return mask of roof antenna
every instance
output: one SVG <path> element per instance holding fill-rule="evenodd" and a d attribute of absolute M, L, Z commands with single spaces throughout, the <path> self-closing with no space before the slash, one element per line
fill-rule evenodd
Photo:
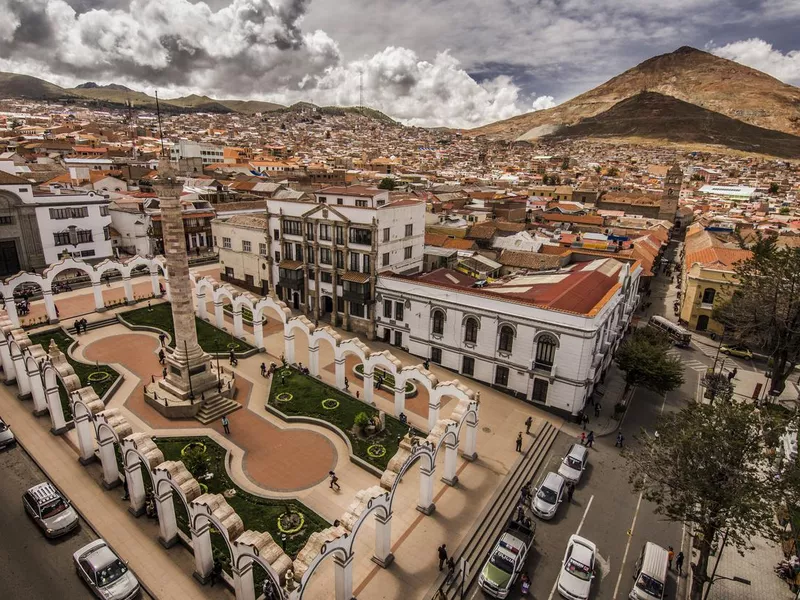
<path fill-rule="evenodd" d="M 163 134 L 161 117 L 160 108 L 158 97 L 158 92 L 156 89 L 155 94 L 157 114 L 157 119 L 159 132 L 159 136 L 161 144 L 161 157 L 165 159 L 165 150 Z"/>

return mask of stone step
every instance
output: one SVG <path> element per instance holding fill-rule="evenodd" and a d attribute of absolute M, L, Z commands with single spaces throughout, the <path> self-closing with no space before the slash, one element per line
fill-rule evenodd
<path fill-rule="evenodd" d="M 118 324 L 119 320 L 118 322 L 116 315 L 103 320 L 92 322 L 88 322 L 86 327 L 87 331 L 97 329 L 108 326 Z M 74 325 L 71 325 L 65 328 L 70 335 L 75 336 L 77 335 Z M 69 322 L 74 323 L 74 320 L 68 320 L 68 319 L 63 322 Z"/>
<path fill-rule="evenodd" d="M 220 396 L 207 400 L 198 413 L 195 418 L 205 426 L 219 419 L 223 416 L 231 413 L 242 408 L 242 405 L 231 399 Z"/>

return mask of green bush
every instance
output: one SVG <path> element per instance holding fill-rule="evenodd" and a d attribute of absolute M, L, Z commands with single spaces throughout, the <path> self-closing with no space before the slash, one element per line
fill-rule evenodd
<path fill-rule="evenodd" d="M 354 425 L 360 429 L 364 429 L 370 422 L 369 416 L 364 412 L 359 412 L 355 417 L 354 421 Z"/>

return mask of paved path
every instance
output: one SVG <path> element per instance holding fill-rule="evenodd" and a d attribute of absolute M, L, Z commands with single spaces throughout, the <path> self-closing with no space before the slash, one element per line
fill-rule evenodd
<path fill-rule="evenodd" d="M 228 437 L 244 451 L 244 469 L 252 480 L 265 489 L 279 491 L 295 491 L 312 487 L 325 479 L 329 471 L 336 468 L 336 450 L 326 437 L 315 432 L 302 429 L 281 429 L 245 408 L 229 415 L 231 433 Z M 159 342 L 155 335 L 139 333 L 126 333 L 106 336 L 89 344 L 83 351 L 84 357 L 91 361 L 121 364 L 141 380 L 125 403 L 126 407 L 155 429 L 182 429 L 196 428 L 200 425 L 193 419 L 170 421 L 144 402 L 143 386 L 155 374 L 159 374 L 162 368 L 157 357 Z M 247 406 L 253 384 L 242 376 L 237 376 L 237 401 Z M 220 421 L 208 426 L 219 433 L 224 434 Z"/>

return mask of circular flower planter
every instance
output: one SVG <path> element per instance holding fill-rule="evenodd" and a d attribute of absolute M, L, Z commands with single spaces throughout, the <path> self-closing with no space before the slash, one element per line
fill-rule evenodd
<path fill-rule="evenodd" d="M 100 371 L 96 371 L 89 374 L 87 378 L 89 382 L 101 382 L 106 380 L 110 378 L 110 374 L 106 372 Z"/>
<path fill-rule="evenodd" d="M 327 398 L 321 402 L 322 407 L 326 410 L 334 410 L 338 408 L 340 404 L 339 401 L 332 398 Z"/>
<path fill-rule="evenodd" d="M 205 453 L 207 449 L 205 444 L 201 442 L 195 441 L 187 444 L 182 448 L 181 452 L 181 456 L 184 457 L 188 451 L 198 448 L 202 449 L 202 453 Z"/>
<path fill-rule="evenodd" d="M 281 514 L 277 519 L 277 525 L 280 532 L 289 535 L 296 533 L 303 529 L 305 522 L 304 515 L 297 511 L 291 510 Z"/>
<path fill-rule="evenodd" d="M 201 493 L 206 494 L 204 493 L 208 493 L 208 487 L 206 484 L 198 482 L 201 490 Z"/>
<path fill-rule="evenodd" d="M 282 392 L 276 396 L 276 400 L 279 402 L 288 402 L 292 400 L 294 396 L 290 393 L 286 392 Z"/>
<path fill-rule="evenodd" d="M 367 454 L 372 458 L 380 458 L 386 455 L 387 450 L 386 447 L 380 444 L 374 444 L 369 446 L 367 450 Z"/>
<path fill-rule="evenodd" d="M 240 344 L 236 342 L 231 342 L 227 344 L 227 348 L 229 349 L 233 349 L 234 350 L 240 347 Z"/>

